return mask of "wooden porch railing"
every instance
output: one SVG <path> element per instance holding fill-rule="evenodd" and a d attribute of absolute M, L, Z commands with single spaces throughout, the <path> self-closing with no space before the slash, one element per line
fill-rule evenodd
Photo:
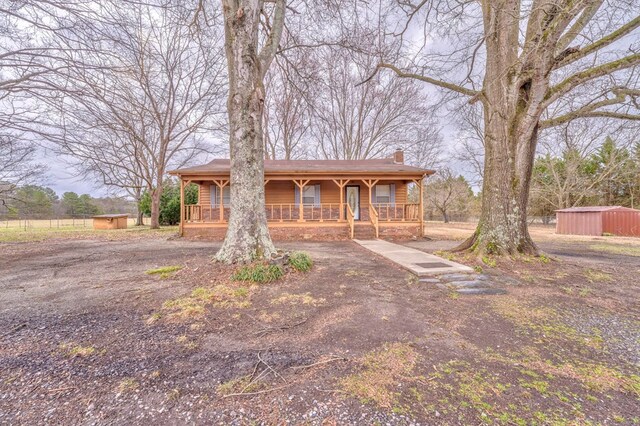
<path fill-rule="evenodd" d="M 411 204 L 393 203 L 383 204 L 377 203 L 372 205 L 377 212 L 379 221 L 392 221 L 396 222 L 413 221 L 420 221 L 420 204 Z"/>
<path fill-rule="evenodd" d="M 221 214 L 221 209 L 219 206 L 205 205 L 184 205 L 184 219 L 185 223 L 227 223 L 230 211 L 230 207 L 226 206 L 223 207 L 222 217 Z"/>
<path fill-rule="evenodd" d="M 349 204 L 331 203 L 317 205 L 305 204 L 301 210 L 298 204 L 266 204 L 265 209 L 268 222 L 340 222 L 340 211 L 347 211 L 347 222 L 349 222 Z M 420 222 L 420 204 L 381 204 L 377 203 L 363 206 L 361 214 L 363 220 L 369 220 L 376 230 L 376 236 L 378 235 L 380 222 Z M 231 207 L 225 206 L 221 216 L 220 206 L 202 205 L 184 205 L 184 223 L 227 223 Z M 351 208 L 351 221 L 355 223 L 355 215 Z"/>
<path fill-rule="evenodd" d="M 353 211 L 350 205 L 348 203 L 347 205 L 347 221 L 349 226 L 350 232 L 350 238 L 352 239 L 354 238 L 355 220 L 355 216 Z"/>
<path fill-rule="evenodd" d="M 307 204 L 303 204 L 302 209 L 302 219 L 305 221 L 316 221 L 320 222 L 331 221 L 338 222 L 340 219 L 340 210 L 343 205 L 339 203 L 328 203 L 319 205 Z M 299 221 L 301 209 L 299 205 L 295 204 L 266 204 L 267 221 L 278 222 Z"/>
<path fill-rule="evenodd" d="M 379 220 L 378 213 L 374 205 L 370 204 L 369 205 L 369 215 L 371 223 L 373 226 L 375 230 L 375 235 L 377 239 L 379 236 Z"/>

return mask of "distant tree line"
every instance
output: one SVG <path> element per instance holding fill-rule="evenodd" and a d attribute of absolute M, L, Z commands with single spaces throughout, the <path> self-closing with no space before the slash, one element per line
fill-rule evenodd
<path fill-rule="evenodd" d="M 631 147 L 619 146 L 611 137 L 607 137 L 603 143 L 591 153 L 574 146 L 568 146 L 557 155 L 549 153 L 538 157 L 534 164 L 531 199 L 529 205 L 531 215 L 542 217 L 548 222 L 555 214 L 555 210 L 572 207 L 594 205 L 619 205 L 634 208 L 638 208 L 640 196 L 640 142 Z"/>
<path fill-rule="evenodd" d="M 52 188 L 34 185 L 24 185 L 3 194 L 0 200 L 0 216 L 6 219 L 40 219 L 63 218 L 84 218 L 105 213 L 122 213 L 133 214 L 136 209 L 135 202 L 118 197 L 95 198 L 87 194 L 78 194 L 74 192 L 64 192 L 60 198 Z"/>

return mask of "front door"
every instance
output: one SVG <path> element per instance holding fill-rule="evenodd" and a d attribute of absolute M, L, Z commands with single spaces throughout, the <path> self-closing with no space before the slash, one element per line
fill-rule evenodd
<path fill-rule="evenodd" d="M 354 213 L 354 220 L 360 220 L 360 186 L 356 185 L 347 185 L 345 191 L 346 189 L 346 202 L 351 208 Z"/>

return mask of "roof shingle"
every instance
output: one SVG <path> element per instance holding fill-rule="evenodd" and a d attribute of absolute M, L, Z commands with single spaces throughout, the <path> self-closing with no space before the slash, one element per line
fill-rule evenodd
<path fill-rule="evenodd" d="M 307 174 L 333 172 L 340 173 L 366 173 L 429 174 L 436 173 L 432 170 L 424 169 L 408 165 L 395 163 L 391 157 L 387 159 L 347 160 L 265 160 L 264 164 L 265 174 L 276 173 L 294 173 Z M 169 174 L 180 175 L 193 174 L 197 175 L 223 173 L 229 173 L 230 169 L 230 159 L 216 159 L 208 163 L 197 166 L 179 169 L 170 171 Z"/>

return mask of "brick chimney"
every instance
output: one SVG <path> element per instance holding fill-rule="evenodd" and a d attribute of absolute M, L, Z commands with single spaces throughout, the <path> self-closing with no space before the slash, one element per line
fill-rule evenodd
<path fill-rule="evenodd" d="M 404 164 L 404 153 L 402 149 L 398 148 L 395 152 L 393 156 L 394 163 L 397 164 Z"/>

